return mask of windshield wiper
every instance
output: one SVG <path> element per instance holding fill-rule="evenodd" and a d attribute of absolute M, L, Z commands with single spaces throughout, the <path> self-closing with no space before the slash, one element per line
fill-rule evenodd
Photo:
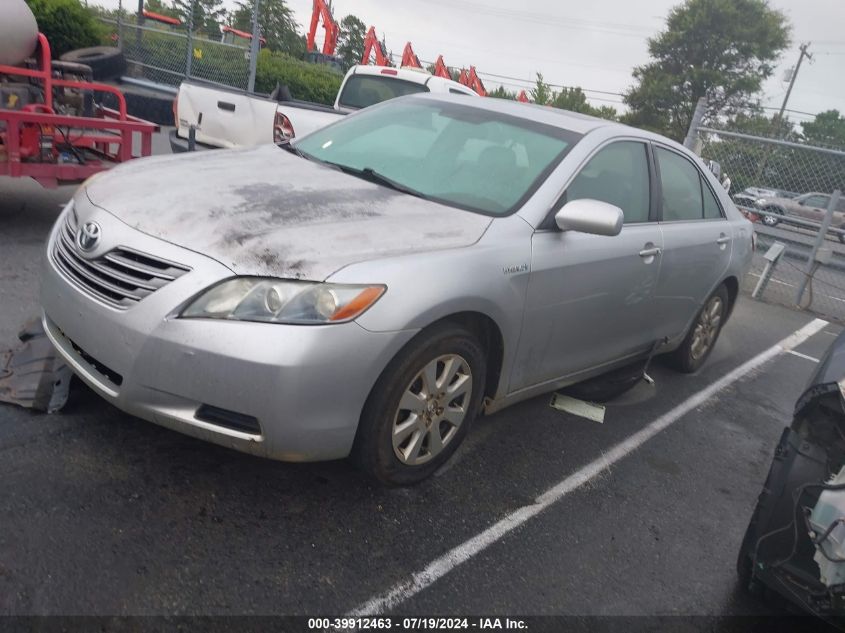
<path fill-rule="evenodd" d="M 360 169 L 335 163 L 329 163 L 337 167 L 344 172 L 361 178 L 377 184 L 382 185 L 403 193 L 424 199 L 429 199 L 429 197 L 422 193 L 390 178 L 380 173 L 369 167 L 362 168 Z"/>
<path fill-rule="evenodd" d="M 288 152 L 305 159 L 309 160 L 312 158 L 293 145 L 292 144 L 290 139 L 286 139 L 276 144 L 278 147 Z"/>

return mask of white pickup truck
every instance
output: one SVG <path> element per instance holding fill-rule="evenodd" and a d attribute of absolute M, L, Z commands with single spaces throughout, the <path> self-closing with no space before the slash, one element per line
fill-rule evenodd
<path fill-rule="evenodd" d="M 188 151 L 190 128 L 194 126 L 195 144 L 198 149 L 229 148 L 282 141 L 307 134 L 331 123 L 340 117 L 365 107 L 400 96 L 421 92 L 450 93 L 471 96 L 478 96 L 472 89 L 457 82 L 432 75 L 418 69 L 358 65 L 349 70 L 343 80 L 333 107 L 292 99 L 286 89 L 280 85 L 267 97 L 187 79 L 182 83 L 174 107 L 177 128 L 170 133 L 171 148 L 175 152 Z"/>

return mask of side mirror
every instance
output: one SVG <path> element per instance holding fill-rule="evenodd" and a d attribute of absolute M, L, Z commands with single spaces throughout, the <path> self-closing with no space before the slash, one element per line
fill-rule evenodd
<path fill-rule="evenodd" d="M 594 199 L 578 199 L 566 203 L 555 215 L 555 222 L 562 231 L 575 231 L 584 233 L 608 236 L 614 236 L 619 234 L 622 228 L 624 217 L 623 211 L 619 207 Z"/>

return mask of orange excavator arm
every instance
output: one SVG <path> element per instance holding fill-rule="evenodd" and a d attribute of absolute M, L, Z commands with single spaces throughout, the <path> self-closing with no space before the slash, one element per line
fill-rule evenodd
<path fill-rule="evenodd" d="M 423 68 L 418 57 L 415 53 L 412 46 L 411 42 L 408 42 L 405 46 L 402 59 L 401 66 L 406 67 L 404 66 L 419 68 Z"/>
<path fill-rule="evenodd" d="M 375 27 L 371 26 L 367 32 L 364 42 L 364 49 L 361 63 L 365 65 L 369 64 L 369 60 L 372 53 L 375 52 L 375 65 L 380 66 L 391 66 L 390 62 L 375 32 Z"/>
<path fill-rule="evenodd" d="M 439 77 L 448 79 L 452 79 L 452 78 L 447 66 L 446 66 L 442 55 L 439 55 L 435 63 L 434 75 Z"/>
<path fill-rule="evenodd" d="M 471 66 L 469 70 L 465 69 L 462 69 L 458 80 L 461 84 L 471 88 L 478 94 L 481 96 L 487 96 L 487 92 L 481 80 L 478 76 L 475 67 Z"/>
<path fill-rule="evenodd" d="M 316 46 L 316 33 L 321 17 L 325 31 L 325 37 L 323 45 L 322 53 L 326 55 L 334 55 L 336 48 L 339 35 L 339 26 L 335 21 L 328 6 L 324 0 L 314 0 L 313 5 L 312 17 L 306 43 L 308 51 L 314 51 Z"/>

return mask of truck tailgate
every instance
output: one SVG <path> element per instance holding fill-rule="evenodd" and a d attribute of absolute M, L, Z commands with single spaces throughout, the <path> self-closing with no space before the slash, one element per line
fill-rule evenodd
<path fill-rule="evenodd" d="M 180 85 L 177 109 L 179 136 L 187 139 L 190 125 L 196 125 L 196 140 L 201 143 L 225 148 L 254 145 L 273 142 L 273 127 L 277 105 L 275 101 L 221 88 L 201 85 L 194 83 L 184 82 Z"/>

